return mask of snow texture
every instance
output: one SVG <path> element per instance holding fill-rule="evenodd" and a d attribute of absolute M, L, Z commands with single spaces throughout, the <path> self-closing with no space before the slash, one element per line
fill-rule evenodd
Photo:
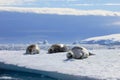
<path fill-rule="evenodd" d="M 81 80 L 79 79 L 86 80 L 97 80 L 101 79 L 110 80 L 116 80 L 120 79 L 120 67 L 119 69 L 120 63 L 120 50 L 116 49 L 101 49 L 99 50 L 93 50 L 89 51 L 97 55 L 91 56 L 88 57 L 88 58 L 80 60 L 72 59 L 67 59 L 66 56 L 66 52 L 62 53 L 51 54 L 47 54 L 47 51 L 43 50 L 41 50 L 40 54 L 32 55 L 27 55 L 23 54 L 25 53 L 24 49 L 23 51 L 8 51 L 4 50 L 0 51 L 0 68 L 10 69 L 14 70 L 30 72 L 35 73 L 37 73 L 53 77 L 59 79 L 68 80 Z"/>

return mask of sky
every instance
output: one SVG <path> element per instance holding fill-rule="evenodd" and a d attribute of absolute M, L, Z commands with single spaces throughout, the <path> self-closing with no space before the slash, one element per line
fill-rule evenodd
<path fill-rule="evenodd" d="M 38 41 L 42 41 L 46 39 L 50 42 L 56 43 L 59 42 L 72 42 L 77 41 L 91 37 L 106 35 L 111 34 L 120 33 L 120 6 L 120 0 L 111 0 L 107 1 L 103 0 L 0 0 L 0 43 L 25 43 Z"/>

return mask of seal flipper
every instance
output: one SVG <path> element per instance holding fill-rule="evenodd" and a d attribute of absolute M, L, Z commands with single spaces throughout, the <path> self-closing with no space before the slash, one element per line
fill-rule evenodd
<path fill-rule="evenodd" d="M 89 51 L 89 56 L 94 55 L 96 54 L 94 54 L 90 52 Z"/>

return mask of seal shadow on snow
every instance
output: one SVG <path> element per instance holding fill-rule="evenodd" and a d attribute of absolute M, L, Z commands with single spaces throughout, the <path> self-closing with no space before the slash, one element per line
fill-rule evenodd
<path fill-rule="evenodd" d="M 43 75 L 55 80 L 100 80 L 98 79 L 87 76 L 78 76 L 66 74 L 60 73 L 53 71 L 55 72 L 49 71 L 37 70 L 24 67 L 25 66 L 19 66 L 21 67 L 14 65 L 10 64 L 6 64 L 2 62 L 0 62 L 0 68 L 3 69 L 11 70 L 21 72 L 33 73 Z"/>

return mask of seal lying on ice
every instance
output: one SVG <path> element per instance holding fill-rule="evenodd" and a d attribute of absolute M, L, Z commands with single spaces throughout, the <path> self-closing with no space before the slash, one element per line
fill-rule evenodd
<path fill-rule="evenodd" d="M 54 44 L 48 49 L 48 53 L 54 53 L 63 52 L 67 52 L 68 50 L 67 46 L 66 46 L 63 44 Z"/>
<path fill-rule="evenodd" d="M 38 45 L 34 44 L 30 45 L 29 45 L 26 50 L 26 54 L 39 54 L 40 49 L 39 49 Z"/>
<path fill-rule="evenodd" d="M 78 46 L 73 47 L 67 54 L 67 58 L 69 59 L 71 58 L 78 59 L 82 59 L 86 58 L 91 55 L 95 55 L 91 53 L 86 49 L 86 48 Z"/>

